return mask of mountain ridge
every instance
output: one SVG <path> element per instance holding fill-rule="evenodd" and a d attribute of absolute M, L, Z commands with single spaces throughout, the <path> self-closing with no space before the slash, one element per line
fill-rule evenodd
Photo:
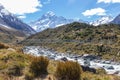
<path fill-rule="evenodd" d="M 100 18 L 95 21 L 88 23 L 91 25 L 97 26 L 100 25 L 104 24 L 108 24 L 114 19 L 110 16 L 101 16 Z"/>
<path fill-rule="evenodd" d="M 54 13 L 50 11 L 51 12 L 48 12 L 45 14 L 40 17 L 42 18 L 39 18 L 39 19 L 35 21 L 30 23 L 30 24 L 32 27 L 34 29 L 38 32 L 42 31 L 48 28 L 55 28 L 59 26 L 60 26 L 74 22 L 77 22 L 75 21 L 80 22 L 85 22 L 79 19 L 79 20 L 72 19 L 68 19 L 62 16 L 58 16 L 54 14 L 56 13 Z"/>
<path fill-rule="evenodd" d="M 29 36 L 34 33 L 36 32 L 28 25 L 21 20 L 19 19 L 13 14 L 8 11 L 0 4 L 0 40 L 1 42 L 10 43 L 14 42 L 14 43 L 18 40 L 19 41 L 23 40 L 25 37 Z"/>
<path fill-rule="evenodd" d="M 107 16 L 102 16 L 96 20 L 94 21 L 89 21 L 91 22 L 84 21 L 80 19 L 77 20 L 73 19 L 68 19 L 62 16 L 58 16 L 54 14 L 56 13 L 49 11 L 51 12 L 48 12 L 45 14 L 41 16 L 42 17 L 37 20 L 29 23 L 30 27 L 31 25 L 32 27 L 35 31 L 40 32 L 48 28 L 55 28 L 59 26 L 65 25 L 73 22 L 78 22 L 85 23 L 95 26 L 106 24 L 112 23 L 115 24 L 119 24 L 120 20 L 119 22 L 120 18 L 116 18 L 120 16 L 120 15 L 115 17 L 115 18 L 112 17 L 108 15 L 109 16 L 105 15 Z"/>
<path fill-rule="evenodd" d="M 0 24 L 3 25 L 13 28 L 24 33 L 24 34 L 29 35 L 35 33 L 35 32 L 30 26 L 23 22 L 14 15 L 8 11 L 0 4 Z M 3 27 L 4 27 L 5 26 L 3 26 Z"/>

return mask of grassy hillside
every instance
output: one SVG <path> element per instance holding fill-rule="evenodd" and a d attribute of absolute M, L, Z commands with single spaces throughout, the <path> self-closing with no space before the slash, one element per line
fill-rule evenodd
<path fill-rule="evenodd" d="M 53 29 L 48 29 L 36 34 L 31 36 L 22 42 L 25 45 L 36 45 L 45 46 L 49 48 L 51 48 L 57 51 L 62 52 L 67 52 L 77 54 L 93 54 L 102 56 L 103 58 L 110 59 L 120 60 L 120 25 L 111 24 L 107 24 L 98 26 L 92 26 L 87 24 L 74 22 L 74 23 L 69 24 L 67 25 L 61 26 L 57 28 Z"/>
<path fill-rule="evenodd" d="M 114 75 L 110 75 L 104 74 L 102 72 L 98 74 L 96 74 L 89 72 L 84 72 L 80 70 L 79 69 L 79 65 L 73 62 L 63 62 L 48 60 L 47 58 L 41 57 L 36 57 L 24 54 L 21 52 L 21 48 L 20 46 L 8 45 L 1 43 L 0 44 L 0 80 L 58 80 L 57 77 L 62 78 L 66 75 L 68 75 L 66 76 L 73 80 L 72 78 L 80 77 L 78 76 L 76 74 L 76 70 L 78 75 L 79 75 L 80 72 L 80 76 L 81 80 L 120 80 L 120 77 Z M 61 79 L 64 80 L 70 80 L 68 79 Z M 56 78 L 56 74 L 57 72 L 57 76 Z M 61 67 L 62 65 L 64 67 Z M 61 75 L 64 74 L 66 74 L 65 75 Z M 60 64 L 61 66 L 59 66 Z M 73 76 L 70 76 L 71 75 Z"/>
<path fill-rule="evenodd" d="M 13 42 L 13 43 L 17 41 L 15 40 L 23 40 L 25 38 L 25 34 L 21 32 L 11 28 L 11 29 L 0 26 L 0 41 L 5 43 L 9 43 Z"/>

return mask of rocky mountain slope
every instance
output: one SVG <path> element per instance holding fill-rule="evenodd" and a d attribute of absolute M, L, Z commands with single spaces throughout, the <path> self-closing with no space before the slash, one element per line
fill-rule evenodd
<path fill-rule="evenodd" d="M 120 24 L 120 13 L 119 15 L 115 17 L 115 19 L 111 22 L 115 24 Z"/>
<path fill-rule="evenodd" d="M 23 22 L 14 15 L 8 11 L 0 4 L 0 25 L 2 25 L 2 27 L 8 28 L 12 28 L 22 32 L 26 35 L 29 35 L 35 33 L 35 31 L 29 26 L 25 23 Z"/>
<path fill-rule="evenodd" d="M 0 4 L 0 41 L 3 42 L 9 43 L 14 42 L 17 40 L 19 41 L 24 39 L 26 37 L 36 32 L 28 25 L 23 22 L 14 15 L 8 11 Z"/>

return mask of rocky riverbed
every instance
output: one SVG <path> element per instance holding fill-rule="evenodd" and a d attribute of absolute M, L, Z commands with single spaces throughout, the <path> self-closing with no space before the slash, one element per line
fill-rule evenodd
<path fill-rule="evenodd" d="M 23 52 L 26 54 L 30 54 L 36 56 L 43 56 L 47 57 L 52 60 L 57 60 L 66 61 L 68 60 L 73 61 L 77 61 L 80 65 L 85 66 L 92 68 L 98 69 L 96 68 L 101 68 L 106 69 L 104 70 L 108 73 L 106 74 L 115 74 L 119 76 L 120 76 L 120 64 L 119 62 L 115 62 L 111 60 L 102 60 L 99 56 L 91 55 L 87 54 L 81 55 L 66 53 L 65 54 L 63 53 L 59 53 L 51 49 L 41 48 L 43 47 L 37 46 L 26 46 L 23 48 Z"/>

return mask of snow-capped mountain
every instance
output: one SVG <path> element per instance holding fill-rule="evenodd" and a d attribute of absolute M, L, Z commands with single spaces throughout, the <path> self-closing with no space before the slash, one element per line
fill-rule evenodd
<path fill-rule="evenodd" d="M 38 32 L 42 31 L 48 28 L 53 28 L 63 25 L 71 23 L 76 21 L 80 22 L 84 22 L 81 20 L 67 19 L 61 16 L 56 16 L 55 13 L 51 12 L 48 12 L 41 17 L 41 18 L 36 21 L 30 23 L 30 24 L 34 30 L 36 30 Z"/>
<path fill-rule="evenodd" d="M 118 24 L 120 24 L 120 14 L 116 17 L 115 18 L 111 23 Z"/>
<path fill-rule="evenodd" d="M 113 19 L 111 16 L 102 16 L 101 18 L 95 21 L 88 23 L 91 25 L 97 26 L 102 24 L 106 24 L 110 23 Z"/>
<path fill-rule="evenodd" d="M 4 27 L 11 29 L 9 28 L 14 29 L 15 29 L 24 33 L 27 35 L 29 35 L 35 32 L 31 27 L 23 22 L 14 15 L 8 11 L 0 4 L 0 26 L 1 24 L 3 28 Z"/>

